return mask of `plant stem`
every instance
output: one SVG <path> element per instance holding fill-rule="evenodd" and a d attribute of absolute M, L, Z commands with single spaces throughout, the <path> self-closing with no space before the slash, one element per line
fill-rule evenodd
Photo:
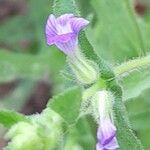
<path fill-rule="evenodd" d="M 104 80 L 102 79 L 101 79 L 92 86 L 84 91 L 83 95 L 83 99 L 86 100 L 96 93 L 98 91 L 101 89 L 102 89 L 106 88 L 106 84 Z"/>
<path fill-rule="evenodd" d="M 128 72 L 133 71 L 133 70 L 141 67 L 146 67 L 144 66 L 150 65 L 150 55 L 140 58 L 135 59 L 124 63 L 114 69 L 114 72 L 116 76 L 118 76 Z"/>

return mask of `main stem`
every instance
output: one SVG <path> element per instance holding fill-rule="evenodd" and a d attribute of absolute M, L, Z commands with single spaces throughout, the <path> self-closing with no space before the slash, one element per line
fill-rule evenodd
<path fill-rule="evenodd" d="M 106 88 L 106 84 L 104 80 L 103 79 L 99 79 L 94 85 L 84 91 L 83 96 L 83 100 L 86 100 L 96 93 L 98 91 Z"/>
<path fill-rule="evenodd" d="M 122 75 L 122 74 L 135 70 L 133 69 L 137 69 L 141 67 L 146 67 L 144 66 L 150 65 L 150 55 L 140 58 L 129 61 L 122 64 L 114 69 L 114 72 L 116 76 Z"/>

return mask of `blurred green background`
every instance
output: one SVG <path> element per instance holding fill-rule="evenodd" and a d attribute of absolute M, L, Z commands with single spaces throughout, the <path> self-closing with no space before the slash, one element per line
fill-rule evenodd
<path fill-rule="evenodd" d="M 37 112 L 41 112 L 44 109 L 47 102 L 53 95 L 62 91 L 68 87 L 63 85 L 64 81 L 60 72 L 66 65 L 65 58 L 63 54 L 54 47 L 49 47 L 46 45 L 44 31 L 46 20 L 48 16 L 52 11 L 52 0 L 0 0 L 0 108 L 12 109 L 29 115 Z M 113 67 L 121 63 L 131 59 L 149 54 L 150 48 L 150 0 L 76 0 L 82 16 L 86 17 L 91 22 L 86 31 L 87 36 L 94 47 L 96 52 L 108 61 Z M 150 149 L 150 100 L 149 101 L 150 93 L 150 68 L 139 69 L 133 72 L 128 76 L 119 78 L 119 82 L 123 88 L 124 99 L 133 129 L 142 142 L 146 150 Z M 0 150 L 6 143 L 2 137 L 4 132 L 3 128 L 1 128 L 0 133 L 1 138 L 0 141 Z"/>

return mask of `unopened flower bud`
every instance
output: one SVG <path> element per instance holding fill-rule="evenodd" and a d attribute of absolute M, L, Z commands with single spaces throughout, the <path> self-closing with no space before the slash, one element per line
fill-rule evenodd
<path fill-rule="evenodd" d="M 107 118 L 102 121 L 100 125 L 97 132 L 97 136 L 98 142 L 97 140 L 96 150 L 118 150 L 119 147 L 116 136 L 116 129 L 115 125 L 111 122 L 110 118 Z"/>
<path fill-rule="evenodd" d="M 113 112 L 112 114 L 113 104 L 114 98 L 111 92 L 109 91 L 104 90 L 97 93 L 95 98 L 96 98 L 95 100 L 97 108 L 98 116 L 99 116 L 98 120 L 99 128 L 98 126 L 97 137 L 97 141 L 96 150 L 106 150 L 104 149 L 111 150 L 117 150 L 119 147 L 118 140 L 117 142 L 116 132 L 117 130 L 114 124 L 113 119 Z"/>
<path fill-rule="evenodd" d="M 6 136 L 7 139 L 11 140 L 8 144 L 8 146 L 3 150 L 48 150 L 59 149 L 61 136 L 62 136 L 62 120 L 58 114 L 49 109 L 45 109 L 41 114 L 35 115 L 32 117 L 30 122 L 20 122 L 11 127 Z"/>
<path fill-rule="evenodd" d="M 111 92 L 106 90 L 102 90 L 104 91 L 100 91 L 95 94 L 92 99 L 92 104 L 93 114 L 97 122 L 99 122 L 99 120 L 103 120 L 104 118 L 111 117 L 112 115 L 113 100 L 114 98 Z"/>
<path fill-rule="evenodd" d="M 6 135 L 7 140 L 8 139 L 12 139 L 12 141 L 8 143 L 8 146 L 3 150 L 39 150 L 43 148 L 44 146 L 41 139 L 38 134 L 38 129 L 34 126 L 33 126 L 30 124 L 25 122 L 21 122 L 19 123 L 18 123 L 12 127 Z"/>

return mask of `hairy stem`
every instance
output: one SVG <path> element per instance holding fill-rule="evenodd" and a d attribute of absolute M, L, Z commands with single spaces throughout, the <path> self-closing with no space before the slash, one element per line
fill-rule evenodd
<path fill-rule="evenodd" d="M 141 67 L 146 67 L 144 66 L 150 65 L 150 55 L 140 58 L 135 59 L 124 63 L 119 66 L 117 66 L 114 70 L 115 75 L 118 76 L 123 74 L 134 70 L 135 69 L 137 69 Z"/>
<path fill-rule="evenodd" d="M 86 100 L 96 93 L 98 91 L 102 89 L 106 88 L 106 84 L 104 80 L 102 79 L 99 80 L 92 86 L 84 91 L 83 95 L 83 99 Z"/>

